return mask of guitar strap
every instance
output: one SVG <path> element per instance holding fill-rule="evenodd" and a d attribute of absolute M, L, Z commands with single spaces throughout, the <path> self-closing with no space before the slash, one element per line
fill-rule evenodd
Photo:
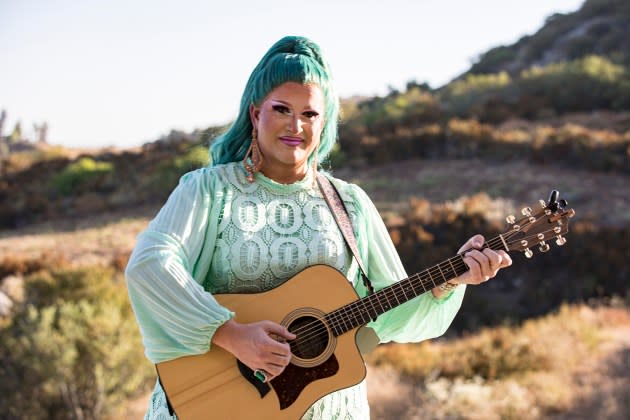
<path fill-rule="evenodd" d="M 373 293 L 374 289 L 369 279 L 366 274 L 366 271 L 359 254 L 351 222 L 349 218 L 347 210 L 343 202 L 337 189 L 331 181 L 327 177 L 318 172 L 317 177 L 318 184 L 327 203 L 347 244 L 358 264 L 361 274 L 362 280 L 368 292 L 368 295 Z"/>

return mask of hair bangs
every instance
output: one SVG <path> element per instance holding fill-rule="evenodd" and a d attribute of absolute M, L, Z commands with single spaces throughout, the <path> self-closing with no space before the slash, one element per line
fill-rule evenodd
<path fill-rule="evenodd" d="M 281 85 L 288 82 L 293 82 L 303 84 L 315 84 L 319 86 L 326 97 L 328 85 L 325 81 L 325 77 L 324 72 L 320 65 L 309 57 L 302 55 L 289 53 L 287 54 L 281 54 L 271 57 L 264 69 L 258 74 L 253 84 L 255 88 L 251 99 L 253 104 L 259 105 L 272 90 Z"/>

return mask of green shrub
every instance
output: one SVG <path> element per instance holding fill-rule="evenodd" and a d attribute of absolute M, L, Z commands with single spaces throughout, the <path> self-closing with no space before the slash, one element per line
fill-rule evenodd
<path fill-rule="evenodd" d="M 53 177 L 52 181 L 52 186 L 60 193 L 64 195 L 69 195 L 77 189 L 87 184 L 91 181 L 113 171 L 113 164 L 106 162 L 97 162 L 88 157 L 84 157 L 70 164 L 60 173 Z"/>
<path fill-rule="evenodd" d="M 14 315 L 9 323 L 0 328 L 0 377 L 0 404 L 4 414 L 11 418 L 49 418 L 56 419 L 77 418 L 94 419 L 101 418 L 116 409 L 120 403 L 145 390 L 154 371 L 143 356 L 141 340 L 128 303 L 125 289 L 115 277 L 113 270 L 96 267 L 81 269 L 64 269 L 37 273 L 26 278 L 25 302 Z"/>
<path fill-rule="evenodd" d="M 157 171 L 152 177 L 151 184 L 159 187 L 163 189 L 168 188 L 169 190 L 175 187 L 180 177 L 188 172 L 205 166 L 209 164 L 209 157 L 208 148 L 202 145 L 197 145 L 187 150 L 183 155 L 174 157 L 168 161 L 160 164 Z"/>

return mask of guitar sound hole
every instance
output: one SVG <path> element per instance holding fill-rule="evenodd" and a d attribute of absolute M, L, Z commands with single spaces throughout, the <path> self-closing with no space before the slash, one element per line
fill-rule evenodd
<path fill-rule="evenodd" d="M 291 343 L 291 350 L 294 355 L 302 359 L 311 359 L 317 357 L 325 351 L 329 341 L 328 330 L 323 322 L 317 318 L 309 316 L 305 316 L 294 320 L 287 329 L 298 336 Z"/>

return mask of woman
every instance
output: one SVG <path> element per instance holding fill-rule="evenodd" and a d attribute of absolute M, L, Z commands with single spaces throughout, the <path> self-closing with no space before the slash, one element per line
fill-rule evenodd
<path fill-rule="evenodd" d="M 155 364 L 186 355 L 206 353 L 215 344 L 230 352 L 251 369 L 263 371 L 269 380 L 280 374 L 291 359 L 289 344 L 271 339 L 269 333 L 290 340 L 295 337 L 283 327 L 269 320 L 246 325 L 235 322 L 231 311 L 217 303 L 212 293 L 254 293 L 274 288 L 311 264 L 327 264 L 345 273 L 361 297 L 366 294 L 356 262 L 344 245 L 343 238 L 321 193 L 314 182 L 318 164 L 327 158 L 336 140 L 339 103 L 331 82 L 330 71 L 316 44 L 302 37 L 285 37 L 272 46 L 251 74 L 242 98 L 238 117 L 226 133 L 214 141 L 211 147 L 212 165 L 185 175 L 157 216 L 140 236 L 126 271 L 130 298 L 143 336 L 147 357 Z M 477 284 L 494 277 L 499 269 L 512 263 L 506 252 L 479 251 L 484 238 L 477 234 L 460 249 L 473 249 L 463 258 L 470 270 L 454 280 L 386 313 L 370 324 L 381 341 L 420 341 L 443 334 L 459 309 L 466 284 Z M 378 212 L 366 194 L 356 185 L 334 180 L 350 216 L 361 257 L 373 286 L 378 290 L 407 276 Z M 303 417 L 308 419 L 369 418 L 365 382 L 333 393 L 315 403 Z M 170 418 L 163 390 L 157 383 L 146 418 Z"/>

